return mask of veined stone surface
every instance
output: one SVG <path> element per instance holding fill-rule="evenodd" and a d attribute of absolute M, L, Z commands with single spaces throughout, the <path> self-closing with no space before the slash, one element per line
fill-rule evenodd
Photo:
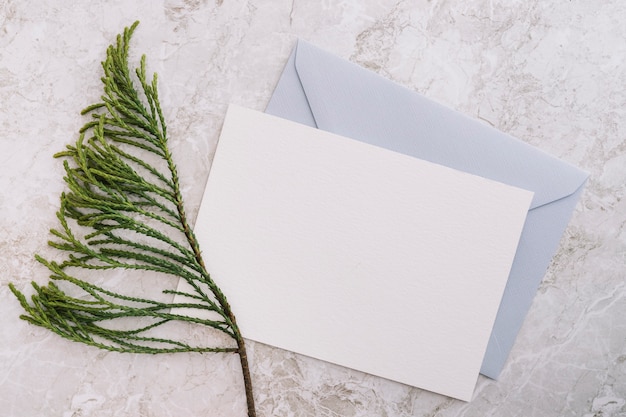
<path fill-rule="evenodd" d="M 64 185 L 62 165 L 51 156 L 75 140 L 83 120 L 78 111 L 100 97 L 100 61 L 115 35 L 135 20 L 141 21 L 132 46 L 134 59 L 146 52 L 148 69 L 159 74 L 162 103 L 190 217 L 195 218 L 227 106 L 230 102 L 263 111 L 297 37 L 302 38 L 377 72 L 446 105 L 492 125 L 592 173 L 590 179 L 498 382 L 480 376 L 473 401 L 465 403 L 259 344 L 248 342 L 258 416 L 425 416 L 626 417 L 626 24 L 626 5 L 621 1 L 447 0 L 327 0 L 319 2 L 301 0 L 67 1 L 2 0 L 0 4 L 0 296 L 0 413 L 4 416 L 233 416 L 245 416 L 245 404 L 238 360 L 235 356 L 187 354 L 149 356 L 111 353 L 68 341 L 18 319 L 21 308 L 7 287 L 9 281 L 28 293 L 31 280 L 45 284 L 49 273 L 33 259 L 34 252 L 54 258 L 55 253 L 46 245 Z M 204 337 L 200 329 L 180 326 L 183 337 Z"/>

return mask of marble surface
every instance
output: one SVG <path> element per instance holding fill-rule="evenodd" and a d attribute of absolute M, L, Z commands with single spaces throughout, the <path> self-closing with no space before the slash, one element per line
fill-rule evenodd
<path fill-rule="evenodd" d="M 77 112 L 100 96 L 100 62 L 106 47 L 123 27 L 138 19 L 142 22 L 135 36 L 133 54 L 147 53 L 149 70 L 159 73 L 162 103 L 189 213 L 196 215 L 228 102 L 263 110 L 297 36 L 496 127 L 590 172 L 591 178 L 540 289 L 499 381 L 479 377 L 473 401 L 465 403 L 250 342 L 251 367 L 259 416 L 548 416 L 626 417 L 626 63 L 626 5 L 620 0 L 593 1 L 575 0 L 469 0 L 464 2 L 408 0 L 213 0 L 69 1 L 1 0 L 0 9 L 0 338 L 0 414 L 7 416 L 244 416 L 245 405 L 238 361 L 234 356 L 183 354 L 151 356 L 112 353 L 73 343 L 18 319 L 21 308 L 8 289 L 9 281 L 27 292 L 31 281 L 47 282 L 47 271 L 34 261 L 33 253 L 55 256 L 46 245 L 63 185 L 61 164 L 51 156 L 77 137 L 76 131 L 84 122 Z M 188 337 L 201 337 L 198 329 L 179 329 Z"/>

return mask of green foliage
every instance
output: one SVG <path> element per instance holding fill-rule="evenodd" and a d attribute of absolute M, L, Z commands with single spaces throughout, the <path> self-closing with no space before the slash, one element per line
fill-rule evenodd
<path fill-rule="evenodd" d="M 255 417 L 255 410 L 245 344 L 226 299 L 206 270 L 197 241 L 185 215 L 177 171 L 167 144 L 166 126 L 158 96 L 156 74 L 148 80 L 144 55 L 133 75 L 128 67 L 129 41 L 139 22 L 135 22 L 107 49 L 106 60 L 102 63 L 104 91 L 101 101 L 83 110 L 81 114 L 92 116 L 81 130 L 77 143 L 54 156 L 64 158 L 65 180 L 68 190 L 61 195 L 60 208 L 57 214 L 60 226 L 50 231 L 54 238 L 49 244 L 63 254 L 64 260 L 59 262 L 35 256 L 51 273 L 47 286 L 40 286 L 33 282 L 34 293 L 29 301 L 13 284 L 8 285 L 26 311 L 20 318 L 47 329 L 65 338 L 112 351 L 139 353 L 206 352 L 228 352 L 238 354 L 241 362 L 249 417 Z M 229 337 L 231 346 L 214 346 L 196 345 L 169 337 L 166 324 L 175 322 L 198 324 Z M 149 286 L 162 298 L 125 294 L 110 278 L 110 270 L 122 270 L 124 281 L 142 273 L 150 276 Z M 187 282 L 189 290 L 173 290 L 180 277 Z M 139 83 L 141 94 L 135 87 L 135 82 Z"/>
<path fill-rule="evenodd" d="M 29 300 L 12 284 L 8 284 L 26 312 L 20 318 L 47 329 L 65 338 L 112 351 L 139 353 L 206 352 L 231 352 L 240 355 L 249 417 L 255 416 L 253 395 L 244 341 L 225 297 L 206 270 L 197 241 L 185 215 L 177 171 L 167 144 L 166 126 L 158 96 L 156 74 L 148 80 L 144 55 L 133 75 L 128 67 L 129 41 L 139 22 L 135 22 L 107 49 L 106 60 L 102 62 L 104 93 L 100 102 L 86 108 L 81 114 L 92 116 L 81 130 L 77 143 L 54 156 L 64 158 L 65 180 L 68 190 L 61 195 L 60 208 L 57 214 L 60 226 L 50 231 L 54 238 L 49 244 L 65 256 L 60 263 L 37 255 L 36 259 L 49 269 L 51 281 L 44 287 L 33 282 L 34 293 Z M 231 347 L 195 345 L 169 337 L 164 325 L 178 321 L 205 326 L 232 339 Z M 126 294 L 106 280 L 110 270 L 126 270 L 123 279 L 129 279 L 142 272 L 148 275 L 163 300 Z M 181 277 L 188 283 L 188 291 L 173 290 Z M 94 284 L 94 274 L 105 284 Z M 199 312 L 203 314 L 182 314 L 181 311 Z M 141 94 L 135 87 L 135 82 L 139 83 Z"/>
<path fill-rule="evenodd" d="M 48 244 L 66 254 L 65 261 L 57 262 L 35 257 L 51 271 L 51 280 L 46 287 L 33 283 L 35 292 L 30 301 L 11 284 L 11 289 L 27 313 L 20 316 L 31 323 L 48 329 L 68 339 L 114 351 L 144 353 L 191 351 L 238 352 L 238 347 L 196 346 L 177 340 L 154 336 L 154 329 L 171 321 L 183 321 L 204 325 L 227 335 L 236 342 L 241 337 L 225 298 L 206 271 L 195 237 L 185 216 L 177 172 L 167 145 L 166 127 L 158 97 L 156 74 L 149 80 L 146 75 L 145 55 L 132 77 L 128 67 L 129 42 L 137 22 L 117 37 L 117 43 L 108 47 L 106 59 L 102 64 L 104 91 L 101 102 L 88 107 L 81 113 L 92 116 L 81 130 L 77 143 L 54 156 L 64 158 L 65 178 L 69 190 L 61 195 L 61 204 L 57 215 L 60 226 L 50 231 L 55 238 Z M 77 276 L 87 270 L 107 270 L 120 268 L 169 275 L 170 288 L 174 287 L 178 277 L 183 278 L 193 288 L 193 292 L 179 292 L 169 289 L 162 290 L 171 299 L 175 293 L 182 302 L 167 302 L 123 294 L 117 289 L 107 289 Z M 210 312 L 209 319 L 175 313 L 180 308 Z M 133 80 L 139 81 L 141 95 L 135 87 Z M 156 163 L 146 162 L 148 154 Z M 125 325 L 116 327 L 116 321 Z"/>

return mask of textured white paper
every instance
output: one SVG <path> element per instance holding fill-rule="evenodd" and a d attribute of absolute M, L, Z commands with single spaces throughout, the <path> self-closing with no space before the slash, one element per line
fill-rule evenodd
<path fill-rule="evenodd" d="M 481 362 L 533 193 L 247 109 L 231 106 L 226 117 L 195 228 L 208 270 L 228 298 L 244 337 L 463 400 L 471 399 Z"/>

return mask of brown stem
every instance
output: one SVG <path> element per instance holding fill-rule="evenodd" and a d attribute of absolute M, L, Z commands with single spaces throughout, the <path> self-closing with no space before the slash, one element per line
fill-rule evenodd
<path fill-rule="evenodd" d="M 248 417 L 256 417 L 255 405 L 254 401 L 252 384 L 245 343 L 237 325 L 235 317 L 225 296 L 217 286 L 212 285 L 211 288 L 217 300 L 224 312 L 234 333 L 238 348 L 237 353 L 239 354 L 243 377 L 248 413 Z M 199 245 L 195 236 L 188 224 L 182 200 L 182 196 L 179 187 L 177 171 L 167 147 L 164 148 L 165 154 L 172 176 L 172 181 L 174 185 L 174 191 L 177 209 L 184 229 L 185 235 L 194 253 L 196 260 L 206 274 L 206 278 L 211 282 L 210 278 L 201 255 Z"/>
<path fill-rule="evenodd" d="M 255 405 L 253 395 L 253 391 L 252 384 L 248 362 L 244 339 L 240 335 L 237 329 L 237 341 L 238 349 L 244 382 L 244 386 L 246 397 L 248 413 L 248 417 L 256 417 Z M 235 319 L 232 315 L 233 324 L 236 326 Z"/>

